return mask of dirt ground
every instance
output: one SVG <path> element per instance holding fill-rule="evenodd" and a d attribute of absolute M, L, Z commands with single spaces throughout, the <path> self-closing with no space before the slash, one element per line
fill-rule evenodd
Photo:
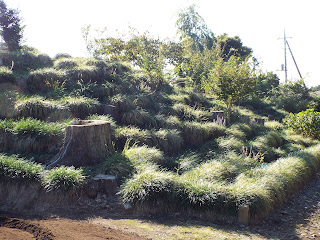
<path fill-rule="evenodd" d="M 268 219 L 255 226 L 240 226 L 203 222 L 190 219 L 173 218 L 163 217 L 156 219 L 152 217 L 140 217 L 127 212 L 119 214 L 117 210 L 111 211 L 109 209 L 91 208 L 91 212 L 86 208 L 77 207 L 64 213 L 59 211 L 55 214 L 50 213 L 50 216 L 18 216 L 12 213 L 0 213 L 0 240 L 17 240 L 21 239 L 26 240 L 32 239 L 43 240 L 79 240 L 125 239 L 137 240 L 154 239 L 181 239 L 185 240 L 192 239 L 273 239 L 320 239 L 320 173 L 318 176 L 299 193 L 291 198 L 284 207 L 275 211 Z"/>

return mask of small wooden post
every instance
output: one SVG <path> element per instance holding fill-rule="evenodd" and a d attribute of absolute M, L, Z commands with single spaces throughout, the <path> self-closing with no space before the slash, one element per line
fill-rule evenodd
<path fill-rule="evenodd" d="M 243 206 L 239 206 L 238 215 L 238 223 L 241 224 L 248 226 L 250 222 L 250 209 L 248 205 L 241 205 Z"/>
<path fill-rule="evenodd" d="M 255 123 L 257 124 L 264 125 L 265 121 L 264 119 L 260 118 L 254 118 Z"/>
<path fill-rule="evenodd" d="M 274 116 L 272 115 L 268 115 L 268 119 L 269 121 L 273 121 L 274 120 Z"/>

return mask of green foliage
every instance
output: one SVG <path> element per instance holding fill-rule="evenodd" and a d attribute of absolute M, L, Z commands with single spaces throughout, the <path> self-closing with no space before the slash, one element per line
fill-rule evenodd
<path fill-rule="evenodd" d="M 51 68 L 44 68 L 42 69 L 38 69 L 30 72 L 28 77 L 27 80 L 28 87 L 31 92 L 47 92 L 50 90 L 56 90 L 60 89 L 63 90 L 65 83 L 65 72 Z"/>
<path fill-rule="evenodd" d="M 63 135 L 63 131 L 64 125 L 60 123 L 49 123 L 43 122 L 35 119 L 29 118 L 25 118 L 27 119 L 22 118 L 21 120 L 15 121 L 11 119 L 8 119 L 0 120 L 0 130 L 9 131 L 14 133 L 23 135 L 27 134 L 32 135 L 37 135 L 48 136 L 50 135 L 61 136 Z"/>
<path fill-rule="evenodd" d="M 195 9 L 196 7 L 195 5 L 191 5 L 185 9 L 180 10 L 178 14 L 178 18 L 176 22 L 176 26 L 181 39 L 188 38 L 192 39 L 194 46 L 195 47 L 202 51 L 206 48 L 210 50 L 214 43 L 214 36 L 213 31 L 209 30 L 204 20 Z"/>
<path fill-rule="evenodd" d="M 157 149 L 155 148 L 149 148 L 145 146 L 140 146 L 142 147 L 132 147 L 128 149 L 124 150 L 124 156 L 129 159 L 129 160 L 135 168 L 137 172 L 143 172 L 147 169 L 152 169 L 156 168 L 156 165 L 161 165 L 163 162 L 163 153 Z"/>
<path fill-rule="evenodd" d="M 168 203 L 161 206 L 165 208 L 170 208 L 175 202 L 169 201 L 173 198 L 172 192 L 175 178 L 173 174 L 168 172 L 160 171 L 152 168 L 148 168 L 143 171 L 136 174 L 131 178 L 126 181 L 121 187 L 120 193 L 122 198 L 124 202 L 134 203 L 142 208 L 146 208 L 149 206 L 151 211 L 153 207 L 158 207 L 161 202 Z"/>
<path fill-rule="evenodd" d="M 21 24 L 21 19 L 20 19 L 18 10 L 14 9 L 8 9 L 6 3 L 2 0 L 0 2 L 0 33 L 7 46 L 9 51 L 13 51 L 20 50 L 21 48 L 21 42 L 23 35 L 23 28 L 24 28 Z"/>
<path fill-rule="evenodd" d="M 306 136 L 315 138 L 319 138 L 320 132 L 320 112 L 315 111 L 312 109 L 306 109 L 308 110 L 304 111 L 294 114 L 295 113 L 290 113 L 283 121 L 286 126 L 291 129 L 298 133 L 302 134 Z"/>
<path fill-rule="evenodd" d="M 243 61 L 251 55 L 252 51 L 252 49 L 248 47 L 244 46 L 240 38 L 237 36 L 231 38 L 226 34 L 224 34 L 217 37 L 217 43 L 219 46 L 221 50 L 221 57 L 225 60 L 223 61 L 228 61 L 228 59 L 232 56 L 236 56 L 234 57 L 239 58 Z"/>
<path fill-rule="evenodd" d="M 0 66 L 0 83 L 8 82 L 10 83 L 14 83 L 15 78 L 14 77 L 12 72 L 13 71 L 7 68 L 8 67 Z"/>
<path fill-rule="evenodd" d="M 257 76 L 256 83 L 256 89 L 255 94 L 259 97 L 263 97 L 270 96 L 272 95 L 272 91 L 278 87 L 280 82 L 280 80 L 278 76 L 272 72 L 266 72 L 268 73 L 263 73 Z"/>
<path fill-rule="evenodd" d="M 20 73 L 25 74 L 25 72 L 34 69 L 49 67 L 50 67 L 54 64 L 53 63 L 51 59 L 48 55 L 39 53 L 39 52 L 32 50 L 28 49 L 23 49 L 19 51 L 9 52 L 0 52 L 0 57 L 1 57 L 3 61 L 3 65 L 6 66 L 10 68 L 13 66 L 13 71 L 16 72 Z"/>
<path fill-rule="evenodd" d="M 22 158 L 18 158 L 15 154 L 10 156 L 0 153 L 0 174 L 1 178 L 10 178 L 28 180 L 38 180 L 38 182 L 41 178 L 42 173 L 44 170 L 43 166 L 41 164 L 37 164 L 35 163 Z"/>
<path fill-rule="evenodd" d="M 98 101 L 94 99 L 83 97 L 72 97 L 70 96 L 61 98 L 58 100 L 46 99 L 42 97 L 35 95 L 31 95 L 33 96 L 23 98 L 18 100 L 15 105 L 15 109 L 18 116 L 23 117 L 29 117 L 36 118 L 41 120 L 45 120 L 54 121 L 61 120 L 69 118 L 84 118 L 91 114 L 96 112 L 100 105 Z"/>
<path fill-rule="evenodd" d="M 311 99 L 309 92 L 309 89 L 306 87 L 303 79 L 299 79 L 301 80 L 293 81 L 288 81 L 287 83 L 281 84 L 277 90 L 275 91 L 271 98 L 271 100 L 275 103 L 278 108 L 286 110 L 288 112 L 299 113 L 297 112 L 303 111 L 309 108 L 309 104 Z"/>
<path fill-rule="evenodd" d="M 73 58 L 67 57 L 68 58 L 59 57 L 54 63 L 54 68 L 59 69 L 71 69 L 77 67 L 79 65 L 77 60 Z"/>
<path fill-rule="evenodd" d="M 67 58 L 72 58 L 72 56 L 70 54 L 66 53 L 57 53 L 54 58 L 54 59 Z"/>
<path fill-rule="evenodd" d="M 46 172 L 43 176 L 42 184 L 47 191 L 60 190 L 67 192 L 73 190 L 74 190 L 80 187 L 84 184 L 85 176 L 82 169 L 75 169 L 74 167 L 70 167 L 61 166 L 61 167 L 52 169 L 47 171 Z"/>
<path fill-rule="evenodd" d="M 143 171 L 136 174 L 122 185 L 120 193 L 124 201 L 133 203 L 141 209 L 149 211 L 155 207 L 162 213 L 180 209 L 196 210 L 199 212 L 205 212 L 209 211 L 213 214 L 229 214 L 233 216 L 237 216 L 239 206 L 244 205 L 249 205 L 251 217 L 257 217 L 266 216 L 272 209 L 286 201 L 287 197 L 291 195 L 301 187 L 301 184 L 315 174 L 320 167 L 320 146 L 318 145 L 299 152 L 293 156 L 282 158 L 268 165 L 263 165 L 250 158 L 244 158 L 234 153 L 229 154 L 220 159 L 212 160 L 188 171 L 179 176 L 168 172 L 164 172 L 154 168 L 147 168 Z"/>
<path fill-rule="evenodd" d="M 238 101 L 254 91 L 255 87 L 255 80 L 254 76 L 253 71 L 248 60 L 244 62 L 240 62 L 233 56 L 225 63 L 221 57 L 216 63 L 214 70 L 211 71 L 209 76 L 207 79 L 203 79 L 202 83 L 204 88 L 206 92 L 211 93 L 216 93 L 220 99 L 226 103 L 228 112 L 228 123 L 230 123 L 230 113 L 232 104 Z"/>

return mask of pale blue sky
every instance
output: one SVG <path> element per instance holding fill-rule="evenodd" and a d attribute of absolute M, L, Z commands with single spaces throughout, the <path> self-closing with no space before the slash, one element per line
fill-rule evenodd
<path fill-rule="evenodd" d="M 174 38 L 176 30 L 175 28 L 176 14 L 179 9 L 194 3 L 198 6 L 197 10 L 204 19 L 211 30 L 217 35 L 226 33 L 232 36 L 238 35 L 242 40 L 244 44 L 252 48 L 255 56 L 261 61 L 264 69 L 275 72 L 283 81 L 285 73 L 278 71 L 284 62 L 283 41 L 277 39 L 283 37 L 284 27 L 288 36 L 293 37 L 288 40 L 302 74 L 306 81 L 308 86 L 320 85 L 320 71 L 319 60 L 320 50 L 317 45 L 320 35 L 319 27 L 320 19 L 318 12 L 319 3 L 315 0 L 294 1 L 286 0 L 229 0 L 225 1 L 217 0 L 163 0 L 159 1 L 145 0 L 54 0 L 4 0 L 9 6 L 20 10 L 20 16 L 24 19 L 26 44 L 37 48 L 53 57 L 57 53 L 67 52 L 74 56 L 86 56 L 85 47 L 81 37 L 81 27 L 90 24 L 95 28 L 106 27 L 112 31 L 116 30 L 125 31 L 131 26 L 142 32 L 147 30 L 153 35 L 163 38 L 167 37 Z M 298 75 L 288 52 L 288 79 L 297 79 Z"/>

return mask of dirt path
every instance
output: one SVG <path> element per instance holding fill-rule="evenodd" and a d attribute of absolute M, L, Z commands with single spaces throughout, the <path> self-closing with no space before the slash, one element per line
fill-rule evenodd
<path fill-rule="evenodd" d="M 135 240 L 156 239 L 181 239 L 185 240 L 198 239 L 262 239 L 320 239 L 320 173 L 318 176 L 297 195 L 293 197 L 284 207 L 274 212 L 267 220 L 256 226 L 235 226 L 215 224 L 204 222 L 182 219 L 170 219 L 166 218 L 156 219 L 147 219 L 128 217 L 124 215 L 118 216 L 108 216 L 103 212 L 98 212 L 88 215 L 88 212 L 81 210 L 71 215 L 67 215 L 74 219 L 84 219 L 82 220 L 74 220 L 65 218 L 53 217 L 42 219 L 30 219 L 0 217 L 0 239 L 20 239 L 29 240 L 31 239 L 78 240 L 127 239 Z"/>

